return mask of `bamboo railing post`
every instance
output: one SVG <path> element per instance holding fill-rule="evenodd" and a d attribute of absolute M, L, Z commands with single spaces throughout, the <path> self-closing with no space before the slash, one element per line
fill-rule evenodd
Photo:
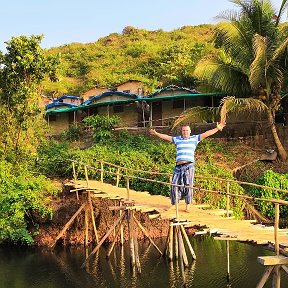
<path fill-rule="evenodd" d="M 230 188 L 230 182 L 227 182 L 226 193 L 227 193 L 226 196 L 226 216 L 229 217 L 230 203 L 230 194 L 229 196 Z"/>
<path fill-rule="evenodd" d="M 280 211 L 279 206 L 280 206 L 279 203 L 275 203 L 275 214 L 274 231 L 275 246 L 275 250 L 277 257 L 279 254 L 279 236 L 278 232 L 279 228 L 279 209 Z"/>
<path fill-rule="evenodd" d="M 127 200 L 130 201 L 130 188 L 129 185 L 130 187 L 129 182 L 129 178 L 126 174 L 126 184 L 127 196 Z"/>
<path fill-rule="evenodd" d="M 84 165 L 84 169 L 86 182 L 87 189 L 89 187 L 89 183 L 88 172 L 87 167 L 88 166 Z"/>
<path fill-rule="evenodd" d="M 175 202 L 176 208 L 176 220 L 179 221 L 179 214 L 178 199 L 178 194 L 179 188 L 177 185 L 175 191 L 176 191 L 175 195 L 175 199 L 176 203 Z"/>
<path fill-rule="evenodd" d="M 100 179 L 103 184 L 104 174 L 104 165 L 102 160 L 101 159 L 100 164 L 101 170 Z"/>
<path fill-rule="evenodd" d="M 75 162 L 74 161 L 72 162 L 73 176 L 74 181 L 76 184 L 77 179 L 75 166 Z"/>
<path fill-rule="evenodd" d="M 116 187 L 119 187 L 120 177 L 120 167 L 117 168 L 116 182 Z"/>

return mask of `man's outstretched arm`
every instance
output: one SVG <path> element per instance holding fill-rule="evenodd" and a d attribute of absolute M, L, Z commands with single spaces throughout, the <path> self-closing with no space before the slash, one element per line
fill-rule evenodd
<path fill-rule="evenodd" d="M 170 136 L 166 134 L 159 133 L 154 129 L 150 129 L 149 132 L 151 135 L 154 135 L 162 139 L 167 141 L 172 142 L 172 136 Z"/>
<path fill-rule="evenodd" d="M 226 126 L 226 122 L 221 121 L 219 124 L 217 121 L 217 124 L 216 128 L 209 130 L 201 134 L 200 135 L 200 141 L 218 132 L 218 131 L 222 131 L 225 126 Z"/>

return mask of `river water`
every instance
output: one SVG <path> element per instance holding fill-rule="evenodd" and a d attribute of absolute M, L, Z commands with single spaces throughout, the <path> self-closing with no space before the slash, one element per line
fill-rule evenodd
<path fill-rule="evenodd" d="M 84 261 L 86 252 L 83 247 L 73 248 L 56 247 L 53 251 L 41 249 L 5 246 L 0 247 L 0 288 L 92 288 L 117 287 L 122 288 L 167 287 L 171 288 L 183 287 L 183 284 L 178 262 L 169 262 L 164 258 L 160 258 L 158 253 L 153 246 L 149 245 L 149 241 L 139 241 L 139 250 L 142 274 L 135 273 L 130 269 L 129 258 L 129 248 L 127 244 L 122 247 L 116 245 L 108 261 L 106 258 L 107 248 L 102 246 L 99 252 L 88 263 L 86 269 L 79 268 Z M 227 256 L 226 241 L 217 241 L 211 236 L 198 236 L 194 237 L 189 236 L 197 258 L 194 262 L 189 258 L 190 265 L 185 271 L 187 287 L 208 288 L 221 288 L 225 287 L 242 288 L 255 288 L 264 271 L 265 267 L 257 263 L 257 256 L 273 255 L 273 252 L 265 250 L 263 246 L 255 246 L 234 241 L 229 242 L 230 275 L 231 279 L 228 285 L 227 280 Z M 288 287 L 288 276 L 282 272 L 281 279 L 281 287 Z M 155 241 L 162 251 L 165 245 L 165 239 L 159 239 Z M 271 281 L 264 287 L 271 287 Z"/>

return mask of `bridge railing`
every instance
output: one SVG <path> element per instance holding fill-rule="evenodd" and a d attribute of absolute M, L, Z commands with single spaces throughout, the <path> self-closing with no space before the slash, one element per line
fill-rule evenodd
<path fill-rule="evenodd" d="M 89 166 L 82 162 L 81 161 L 71 160 L 73 169 L 73 177 L 76 182 L 77 179 L 76 164 L 84 169 L 85 176 L 87 187 L 89 187 L 88 168 L 100 173 L 100 181 L 104 183 L 104 173 L 115 176 L 115 186 L 119 187 L 120 179 L 121 177 L 125 178 L 127 194 L 127 199 L 130 200 L 130 179 L 136 179 L 152 183 L 157 183 L 168 186 L 183 187 L 183 185 L 173 184 L 171 183 L 172 173 L 165 173 L 149 171 L 140 170 L 124 167 L 98 159 L 94 159 L 95 162 L 100 164 L 100 168 L 93 166 Z M 202 176 L 197 176 L 194 178 L 217 181 L 225 184 L 225 191 L 206 189 L 193 186 L 184 186 L 187 188 L 191 188 L 199 192 L 222 195 L 226 195 L 226 206 L 227 216 L 229 216 L 230 204 L 230 197 L 233 197 L 248 200 L 257 201 L 261 201 L 274 204 L 275 208 L 274 217 L 274 229 L 275 251 L 278 256 L 279 254 L 279 233 L 278 235 L 280 212 L 280 205 L 288 206 L 288 201 L 277 199 L 269 199 L 240 194 L 230 193 L 230 183 L 236 183 L 240 185 L 252 186 L 264 189 L 271 190 L 278 192 L 288 193 L 288 190 L 270 187 L 253 183 L 246 182 L 216 177 Z M 160 175 L 167 176 L 167 182 L 133 175 L 134 172 L 151 175 Z M 178 206 L 176 202 L 176 219 L 178 219 Z M 104 170 L 104 166 L 112 168 L 113 166 L 114 170 Z"/>

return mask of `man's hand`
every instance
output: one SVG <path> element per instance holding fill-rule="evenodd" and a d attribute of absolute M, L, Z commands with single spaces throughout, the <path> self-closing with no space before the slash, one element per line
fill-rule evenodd
<path fill-rule="evenodd" d="M 152 135 L 156 135 L 157 134 L 156 130 L 151 128 L 149 131 L 150 134 Z"/>
<path fill-rule="evenodd" d="M 218 121 L 217 124 L 217 129 L 220 131 L 222 131 L 225 126 L 226 126 L 226 122 L 221 120 L 220 124 Z"/>

